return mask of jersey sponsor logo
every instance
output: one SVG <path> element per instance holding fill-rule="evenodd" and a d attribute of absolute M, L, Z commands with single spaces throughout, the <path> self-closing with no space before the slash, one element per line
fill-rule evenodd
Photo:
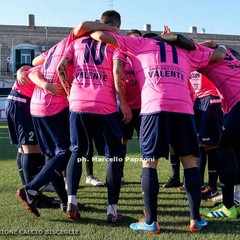
<path fill-rule="evenodd" d="M 195 71 L 196 72 L 191 72 L 190 77 L 190 79 L 195 78 L 200 78 L 201 76 L 201 74 L 200 73 Z"/>
<path fill-rule="evenodd" d="M 159 69 L 157 68 L 151 68 L 148 74 L 150 78 L 174 78 L 183 81 L 185 80 L 185 76 L 181 70 L 180 69 L 176 69 L 168 67 L 163 67 Z"/>
<path fill-rule="evenodd" d="M 75 78 L 78 79 L 86 79 L 97 80 L 101 80 L 105 82 L 106 82 L 108 78 L 106 74 L 104 73 L 106 72 L 99 72 L 88 70 L 86 71 L 80 71 L 76 73 Z"/>

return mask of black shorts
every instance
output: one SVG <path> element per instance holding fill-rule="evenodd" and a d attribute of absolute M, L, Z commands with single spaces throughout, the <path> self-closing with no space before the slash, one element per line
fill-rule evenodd
<path fill-rule="evenodd" d="M 9 131 L 10 139 L 10 143 L 13 144 L 18 145 L 16 146 L 21 147 L 23 145 L 36 145 L 38 144 L 36 135 L 33 123 L 31 114 L 30 113 L 30 102 L 31 98 L 23 95 L 14 90 L 12 90 L 9 95 L 5 106 L 6 113 Z"/>
<path fill-rule="evenodd" d="M 71 145 L 70 150 L 73 152 L 78 152 L 80 156 L 84 156 L 88 155 L 89 151 L 89 147 L 92 143 L 93 138 L 95 141 L 96 147 L 104 144 L 105 156 L 108 158 L 120 156 L 121 150 L 122 137 L 121 120 L 119 112 L 117 112 L 110 114 L 103 115 L 77 112 L 70 112 L 70 123 Z M 98 135 L 98 138 L 94 137 L 98 131 L 100 131 Z M 103 138 L 99 136 L 99 134 L 103 134 Z M 103 143 L 98 141 L 104 141 Z"/>
<path fill-rule="evenodd" d="M 69 111 L 68 107 L 64 109 L 59 113 L 52 116 L 37 117 L 33 116 L 33 121 L 35 126 L 37 135 L 39 142 L 40 147 L 43 154 L 52 157 L 58 154 L 58 153 L 68 151 L 70 146 L 70 142 L 69 121 Z"/>
<path fill-rule="evenodd" d="M 197 130 L 199 137 L 199 141 L 203 143 L 205 145 L 212 145 L 216 146 L 218 143 L 220 138 L 223 121 L 223 112 L 221 108 L 221 101 L 219 97 L 209 96 L 201 98 L 197 98 L 194 105 L 195 119 Z"/>
<path fill-rule="evenodd" d="M 175 154 L 181 156 L 186 156 L 190 155 L 199 156 L 199 144 L 193 115 L 187 114 L 167 112 L 161 112 L 156 114 L 150 115 L 143 115 L 141 120 L 140 137 L 140 146 L 142 157 L 145 159 L 157 159 L 161 157 L 168 158 L 169 156 L 169 144 L 171 144 L 174 149 Z"/>
<path fill-rule="evenodd" d="M 123 137 L 123 139 L 126 139 L 131 140 L 133 136 L 134 130 L 135 128 L 137 135 L 138 139 L 139 138 L 139 134 L 141 121 L 140 112 L 141 109 L 132 109 L 132 117 L 131 121 L 127 124 L 122 123 Z"/>

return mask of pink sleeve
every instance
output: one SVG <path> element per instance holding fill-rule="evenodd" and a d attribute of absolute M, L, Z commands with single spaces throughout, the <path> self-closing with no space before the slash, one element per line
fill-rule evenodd
<path fill-rule="evenodd" d="M 126 56 L 120 49 L 116 49 L 113 54 L 113 60 L 120 60 L 124 62 L 126 62 Z"/>
<path fill-rule="evenodd" d="M 123 43 L 123 36 L 118 34 L 113 34 L 113 35 L 115 38 L 117 42 L 118 46 L 117 50 L 118 48 L 118 52 L 119 51 L 125 52 L 126 51 L 126 47 Z"/>
<path fill-rule="evenodd" d="M 47 56 L 49 52 L 49 50 L 46 51 L 41 54 L 40 55 L 41 58 L 46 59 Z"/>
<path fill-rule="evenodd" d="M 70 45 L 75 39 L 77 39 L 74 35 L 74 29 L 72 29 L 68 37 L 67 36 L 67 40 L 66 47 Z"/>
<path fill-rule="evenodd" d="M 196 70 L 207 66 L 211 58 L 211 56 L 214 50 L 207 47 L 201 45 L 197 43 L 195 43 L 195 45 L 197 49 L 193 51 L 189 51 L 189 56 L 190 64 L 192 67 L 192 71 Z"/>
<path fill-rule="evenodd" d="M 39 65 L 38 65 L 31 68 L 27 71 L 27 74 L 29 74 L 34 71 L 39 69 L 42 68 L 43 64 Z"/>
<path fill-rule="evenodd" d="M 63 56 L 71 59 L 73 58 L 74 49 L 73 44 L 70 44 L 65 50 Z"/>

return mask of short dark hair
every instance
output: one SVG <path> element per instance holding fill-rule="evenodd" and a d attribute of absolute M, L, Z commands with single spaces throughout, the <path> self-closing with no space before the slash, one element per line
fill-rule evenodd
<path fill-rule="evenodd" d="M 104 12 L 103 11 L 100 21 L 106 24 L 110 24 L 115 26 L 119 28 L 120 28 L 121 22 L 121 18 L 120 14 L 117 11 L 113 10 L 108 10 Z"/>
<path fill-rule="evenodd" d="M 159 36 L 158 34 L 154 33 L 147 33 L 142 36 L 145 38 L 153 38 Z"/>
<path fill-rule="evenodd" d="M 127 37 L 128 36 L 135 33 L 139 35 L 140 36 L 142 36 L 142 32 L 136 29 L 132 29 L 126 32 Z"/>

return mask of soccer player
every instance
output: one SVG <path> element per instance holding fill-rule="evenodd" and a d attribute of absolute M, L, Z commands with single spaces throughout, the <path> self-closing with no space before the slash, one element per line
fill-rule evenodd
<path fill-rule="evenodd" d="M 58 77 L 56 70 L 57 65 L 65 49 L 75 38 L 79 37 L 89 31 L 96 29 L 113 30 L 114 28 L 99 22 L 95 22 L 89 25 L 88 22 L 83 22 L 73 29 L 69 36 L 51 48 L 46 54 L 46 58 L 39 58 L 34 62 L 43 62 L 43 65 L 41 69 L 30 73 L 29 77 L 36 85 L 31 102 L 31 111 L 41 150 L 49 159 L 40 172 L 31 182 L 17 191 L 17 195 L 24 203 L 29 211 L 35 216 L 40 216 L 35 204 L 34 200 L 43 185 L 52 182 L 61 202 L 61 209 L 66 212 L 67 202 L 67 195 L 63 178 L 62 171 L 66 168 L 70 155 L 69 146 L 70 146 L 69 123 L 69 106 L 67 98 Z"/>
<path fill-rule="evenodd" d="M 17 72 L 17 78 L 8 97 L 6 104 L 6 112 L 9 129 L 10 140 L 11 144 L 15 144 L 18 148 L 17 159 L 17 163 L 20 177 L 23 185 L 24 185 L 31 181 L 37 173 L 37 164 L 42 158 L 40 149 L 37 140 L 30 112 L 30 102 L 35 85 L 27 77 L 27 71 L 31 69 L 31 66 L 22 66 Z"/>
<path fill-rule="evenodd" d="M 239 69 L 240 65 L 240 54 L 233 50 L 227 48 L 226 57 L 221 61 L 209 64 L 201 69 L 200 72 L 210 79 L 217 88 L 223 97 L 222 102 L 222 106 L 224 113 L 223 126 L 220 140 L 218 144 L 218 164 L 220 183 L 222 188 L 223 202 L 219 205 L 209 211 L 205 210 L 201 210 L 201 214 L 210 218 L 221 218 L 236 219 L 240 211 L 240 207 L 235 207 L 234 200 L 234 185 L 237 179 L 237 175 L 239 175 L 238 168 L 240 164 L 238 149 L 240 141 L 240 127 L 239 129 L 240 112 L 239 108 L 240 104 L 240 92 L 239 87 L 240 73 Z M 214 41 L 207 41 L 203 43 L 206 46 L 214 48 L 219 47 Z"/>
<path fill-rule="evenodd" d="M 168 158 L 169 150 L 169 142 L 172 143 L 175 153 L 180 156 L 184 169 L 185 181 L 185 185 L 190 206 L 190 231 L 199 231 L 207 225 L 207 222 L 200 217 L 199 211 L 201 196 L 200 174 L 196 162 L 196 158 L 199 154 L 198 141 L 194 121 L 192 101 L 188 85 L 189 76 L 191 72 L 205 66 L 211 61 L 215 61 L 221 59 L 225 56 L 225 50 L 220 46 L 215 52 L 196 44 L 180 35 L 167 34 L 167 36 L 158 36 L 158 39 L 166 40 L 177 43 L 174 45 L 152 39 L 136 38 L 131 38 L 119 35 L 113 35 L 99 31 L 90 34 L 94 39 L 105 42 L 119 48 L 128 55 L 131 61 L 138 80 L 141 91 L 141 98 L 142 104 L 141 108 L 140 147 L 143 160 L 142 175 L 142 187 L 146 212 L 146 220 L 131 224 L 130 228 L 136 231 L 142 231 L 150 233 L 160 233 L 160 227 L 157 221 L 157 198 L 159 187 L 157 172 L 157 159 L 161 157 Z M 188 48 L 196 51 L 187 51 L 176 46 L 177 45 L 190 47 Z"/>
<path fill-rule="evenodd" d="M 120 193 L 121 179 L 121 163 L 119 159 L 121 151 L 122 132 L 120 115 L 117 108 L 116 93 L 117 88 L 119 91 L 120 106 L 123 112 L 124 120 L 128 123 L 131 117 L 131 110 L 127 105 L 122 92 L 123 85 L 124 68 L 118 69 L 113 60 L 120 58 L 116 54 L 114 48 L 105 44 L 95 41 L 88 35 L 74 41 L 66 50 L 64 56 L 59 63 L 58 70 L 59 77 L 67 94 L 70 96 L 70 113 L 71 155 L 67 168 L 68 196 L 68 206 L 67 210 L 68 218 L 73 219 L 77 219 L 77 200 L 76 196 L 82 171 L 82 159 L 86 154 L 94 131 L 98 131 L 98 127 L 102 129 L 105 141 L 105 152 L 108 163 L 106 180 L 108 195 L 107 222 L 116 222 L 123 220 L 123 215 L 117 212 L 117 205 Z M 121 23 L 120 13 L 112 10 L 103 13 L 100 21 L 119 28 Z M 74 69 L 73 74 L 73 82 L 70 75 L 65 71 L 71 67 Z M 115 90 L 114 77 L 120 81 Z"/>
<path fill-rule="evenodd" d="M 191 73 L 190 81 L 195 91 L 197 97 L 194 104 L 194 113 L 197 130 L 199 138 L 200 146 L 200 168 L 202 184 L 202 199 L 211 199 L 218 195 L 217 186 L 218 175 L 217 166 L 217 160 L 218 156 L 217 151 L 217 145 L 219 141 L 223 119 L 223 112 L 221 108 L 221 99 L 218 91 L 214 85 L 207 77 L 203 75 L 198 72 Z M 206 163 L 206 156 L 208 163 L 208 185 L 204 187 L 204 175 Z"/>
<path fill-rule="evenodd" d="M 200 168 L 201 177 L 202 195 L 202 199 L 213 199 L 218 194 L 217 187 L 218 172 L 217 174 L 217 147 L 216 147 L 220 137 L 223 115 L 221 108 L 221 101 L 219 93 L 213 83 L 209 80 L 203 75 L 196 71 L 191 73 L 190 81 L 194 89 L 196 98 L 194 104 L 194 116 L 198 134 L 200 143 L 200 156 L 198 164 Z M 174 158 L 171 158 L 172 170 L 173 177 L 171 178 L 169 182 L 165 184 L 167 188 L 172 185 L 177 181 L 179 181 L 179 173 L 180 159 L 177 162 L 178 156 L 173 155 Z M 206 163 L 208 157 L 208 185 L 204 187 L 204 175 Z M 183 189 L 185 191 L 184 186 L 178 188 L 179 190 Z M 176 159 L 177 160 L 172 163 L 172 159 Z"/>
<path fill-rule="evenodd" d="M 94 186 L 104 186 L 104 183 L 98 180 L 97 177 L 94 176 L 93 171 L 93 159 L 92 161 L 93 153 L 94 149 L 93 142 L 91 142 L 91 147 L 90 145 L 89 150 L 86 156 L 85 155 L 86 161 L 86 184 L 90 184 Z M 101 133 L 100 128 L 98 132 L 97 130 L 94 134 L 94 139 L 95 146 L 97 150 L 99 155 L 104 155 L 104 150 L 103 137 Z M 44 53 L 35 58 L 34 57 L 33 64 L 35 65 L 42 64 L 46 58 L 47 52 L 44 52 Z M 66 171 L 64 171 L 63 174 L 64 174 L 65 188 L 67 189 Z M 55 93 L 53 94 L 57 94 L 57 85 L 55 85 L 55 90 L 54 89 L 52 85 L 52 91 L 55 91 Z M 82 27 L 83 26 L 79 26 L 79 31 Z M 62 90 L 62 87 L 59 87 L 60 91 Z M 43 81 L 43 87 L 45 83 L 45 81 Z"/>
<path fill-rule="evenodd" d="M 13 86 L 6 103 L 6 112 L 9 129 L 10 141 L 12 144 L 16 144 L 18 146 L 17 159 L 17 164 L 19 172 L 20 177 L 23 185 L 27 184 L 38 174 L 45 163 L 44 157 L 41 153 L 38 143 L 30 112 L 30 102 L 35 86 L 28 77 L 29 72 L 32 71 L 32 66 L 25 65 L 17 71 L 17 79 Z M 47 207 L 55 208 L 59 204 L 41 193 L 38 196 L 36 203 L 39 208 Z"/>
<path fill-rule="evenodd" d="M 131 62 L 129 58 L 127 58 L 126 61 L 125 65 L 126 87 L 126 98 L 128 106 L 131 108 L 132 114 L 132 118 L 130 122 L 128 124 L 122 123 L 123 135 L 122 154 L 122 158 L 123 168 L 126 155 L 126 146 L 128 142 L 128 140 L 131 140 L 133 136 L 134 130 L 136 130 L 137 136 L 139 139 L 140 121 L 141 97 L 141 94 L 140 89 L 138 83 L 136 79 L 134 70 L 133 70 Z M 126 35 L 130 37 L 138 37 L 142 36 L 142 34 L 139 30 L 133 29 L 128 31 L 127 31 Z M 125 184 L 123 170 L 122 173 L 121 184 Z M 121 109 L 120 107 L 120 111 L 121 113 Z"/>

